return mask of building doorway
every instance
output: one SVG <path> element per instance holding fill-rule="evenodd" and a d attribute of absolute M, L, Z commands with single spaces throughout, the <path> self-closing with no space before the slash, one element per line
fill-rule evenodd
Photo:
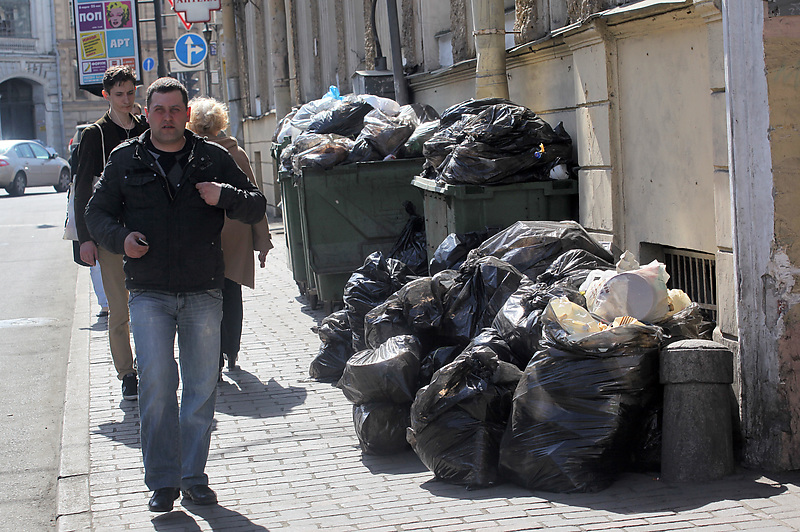
<path fill-rule="evenodd" d="M 36 122 L 35 118 L 34 91 L 31 83 L 19 78 L 13 78 L 0 84 L 0 139 L 37 139 L 35 128 Z"/>

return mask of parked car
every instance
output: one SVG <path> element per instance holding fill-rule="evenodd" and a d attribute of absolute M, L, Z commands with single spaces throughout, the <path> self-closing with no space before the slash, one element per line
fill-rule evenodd
<path fill-rule="evenodd" d="M 64 192 L 68 190 L 71 177 L 69 163 L 55 152 L 50 152 L 38 142 L 25 140 L 0 140 L 0 186 L 4 187 L 8 194 L 14 196 L 23 195 L 26 187 L 53 186 L 57 192 Z"/>
<path fill-rule="evenodd" d="M 75 133 L 69 142 L 70 158 L 71 158 L 79 146 L 84 130 L 93 124 L 89 123 L 84 123 L 76 126 Z"/>

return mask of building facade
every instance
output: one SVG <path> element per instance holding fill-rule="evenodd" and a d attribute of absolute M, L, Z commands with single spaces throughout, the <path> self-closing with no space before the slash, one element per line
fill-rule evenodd
<path fill-rule="evenodd" d="M 641 262 L 659 258 L 692 295 L 716 314 L 715 338 L 735 352 L 735 388 L 740 402 L 747 463 L 771 469 L 800 468 L 800 394 L 796 334 L 800 334 L 800 299 L 796 282 L 800 269 L 800 248 L 795 241 L 798 226 L 796 177 L 800 168 L 797 122 L 797 50 L 800 43 L 800 2 L 792 0 L 730 1 L 726 0 L 397 0 L 402 67 L 412 101 L 429 104 L 439 111 L 476 95 L 475 6 L 487 2 L 506 15 L 506 71 L 510 100 L 531 108 L 552 125 L 562 122 L 573 139 L 579 169 L 580 223 L 619 252 L 630 249 Z M 392 69 L 386 1 L 358 0 L 261 2 L 263 13 L 285 12 L 286 49 L 267 46 L 270 58 L 283 55 L 289 64 L 292 104 L 297 105 L 321 97 L 330 85 L 338 85 L 342 93 L 353 91 L 356 72 L 374 70 L 379 56 L 385 57 L 388 71 Z M 243 134 L 252 159 L 257 152 L 262 175 L 273 174 L 267 152 L 277 117 L 264 110 L 274 107 L 268 74 L 250 78 L 242 90 Z M 224 28 L 237 33 L 242 69 L 248 70 L 248 48 L 259 49 L 259 34 L 276 30 L 264 20 Z M 235 13 L 247 8 L 244 3 L 232 2 Z M 253 92 L 261 98 L 258 113 L 253 105 Z"/>

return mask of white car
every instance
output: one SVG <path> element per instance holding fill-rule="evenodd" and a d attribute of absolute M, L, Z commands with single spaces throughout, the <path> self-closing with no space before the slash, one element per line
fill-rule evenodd
<path fill-rule="evenodd" d="M 38 142 L 25 140 L 0 140 L 0 185 L 12 196 L 18 196 L 23 195 L 26 187 L 53 186 L 57 192 L 64 192 L 68 190 L 71 177 L 69 163 L 54 152 L 50 152 Z"/>

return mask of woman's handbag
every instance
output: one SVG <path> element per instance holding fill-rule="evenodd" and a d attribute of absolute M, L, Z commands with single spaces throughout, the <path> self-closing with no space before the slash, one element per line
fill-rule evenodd
<path fill-rule="evenodd" d="M 63 236 L 63 240 L 68 240 L 77 241 L 78 239 L 77 231 L 75 223 L 74 204 L 74 178 L 70 183 L 68 191 L 67 202 L 67 209 L 65 225 Z"/>
<path fill-rule="evenodd" d="M 76 175 L 73 171 L 72 179 L 69 186 L 67 200 L 67 210 L 63 240 L 79 241 L 75 224 L 74 200 L 75 184 Z M 103 167 L 106 163 L 105 150 L 103 129 L 98 126 L 100 132 L 103 160 Z M 71 157 L 71 165 L 76 164 L 79 156 L 76 150 Z"/>

